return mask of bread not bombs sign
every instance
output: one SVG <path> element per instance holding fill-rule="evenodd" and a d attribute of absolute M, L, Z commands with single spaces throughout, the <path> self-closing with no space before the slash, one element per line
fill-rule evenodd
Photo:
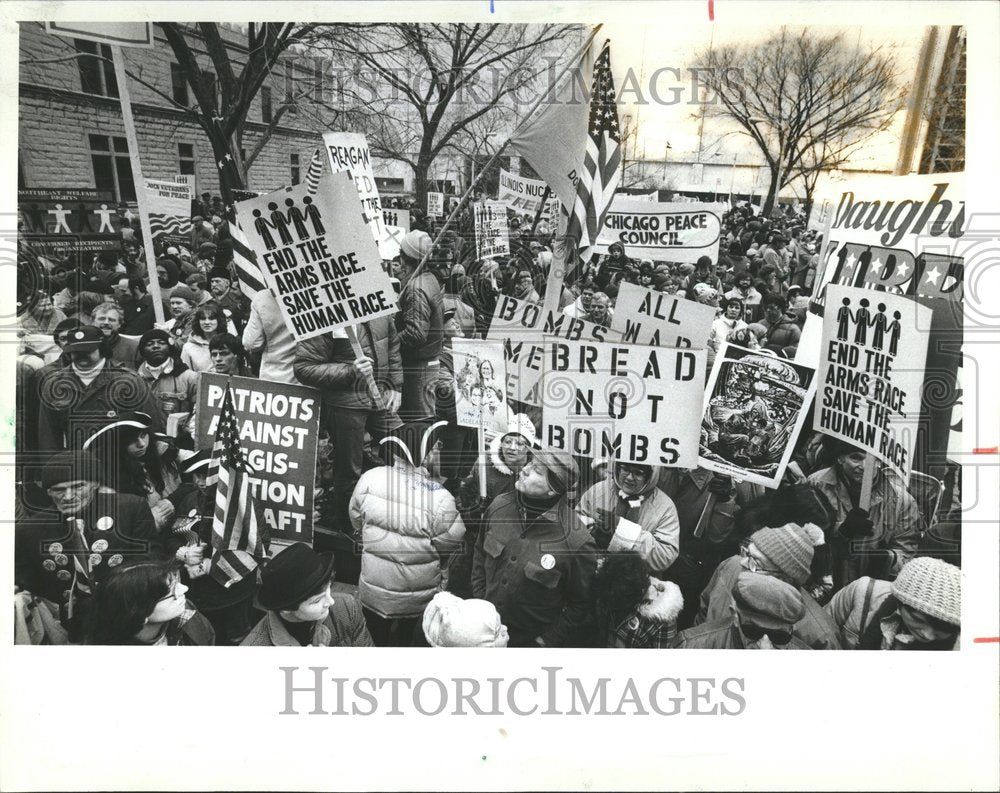
<path fill-rule="evenodd" d="M 544 445 L 585 457 L 605 456 L 625 462 L 662 466 L 696 467 L 698 454 L 699 426 L 705 377 L 706 350 L 682 350 L 610 343 L 592 343 L 546 340 L 542 388 Z"/>
<path fill-rule="evenodd" d="M 539 382 L 542 375 L 543 353 L 543 338 L 554 336 L 568 340 L 600 342 L 618 337 L 616 333 L 607 327 L 564 315 L 560 312 L 547 313 L 540 305 L 501 294 L 486 339 L 502 342 L 506 364 L 505 394 L 507 398 L 540 407 Z"/>
<path fill-rule="evenodd" d="M 924 375 L 932 310 L 904 296 L 830 284 L 827 288 L 814 424 L 816 430 L 842 439 L 873 454 L 907 481 L 912 463 L 911 459 L 920 419 Z"/>
<path fill-rule="evenodd" d="M 268 286 L 276 298 L 286 325 L 297 340 L 304 340 L 343 326 L 352 325 L 396 312 L 396 300 L 389 276 L 382 269 L 380 256 L 362 213 L 358 193 L 349 174 L 342 172 L 322 177 L 316 195 L 309 195 L 306 184 L 276 191 L 236 205 L 240 225 L 254 250 Z"/>
<path fill-rule="evenodd" d="M 618 242 L 625 246 L 626 253 L 629 257 L 659 259 L 685 263 L 694 263 L 703 255 L 710 256 L 715 261 L 718 256 L 721 227 L 721 210 L 715 205 L 683 203 L 657 203 L 639 199 L 615 197 L 595 246 L 598 252 L 605 253 L 611 243 Z"/>
<path fill-rule="evenodd" d="M 712 307 L 633 284 L 622 282 L 620 287 L 611 324 L 611 329 L 621 333 L 621 342 L 664 347 L 705 349 L 717 311 Z"/>
<path fill-rule="evenodd" d="M 200 382 L 198 408 L 198 435 L 202 448 L 212 448 L 228 381 L 232 387 L 241 444 L 247 457 L 251 490 L 262 510 L 262 515 L 270 530 L 272 539 L 311 542 L 315 472 L 320 410 L 320 392 L 303 386 L 268 382 L 254 378 L 232 377 L 204 372 Z"/>

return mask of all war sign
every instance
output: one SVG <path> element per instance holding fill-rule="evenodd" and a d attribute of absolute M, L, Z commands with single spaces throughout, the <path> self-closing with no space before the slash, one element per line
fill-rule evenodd
<path fill-rule="evenodd" d="M 659 203 L 616 196 L 594 248 L 604 254 L 612 243 L 618 242 L 625 246 L 626 255 L 635 258 L 660 259 L 683 263 L 694 263 L 704 254 L 716 260 L 718 256 L 721 227 L 721 212 L 716 206 L 682 203 Z"/>
<path fill-rule="evenodd" d="M 705 349 L 716 314 L 715 308 L 633 284 L 623 282 L 620 287 L 610 328 L 620 333 L 622 342 L 664 347 Z"/>
<path fill-rule="evenodd" d="M 545 344 L 543 381 L 543 444 L 584 457 L 606 456 L 624 462 L 662 466 L 696 467 L 698 457 L 699 423 L 705 378 L 706 354 L 705 350 L 681 350 L 608 343 L 550 341 Z"/>
<path fill-rule="evenodd" d="M 912 453 L 919 422 L 931 310 L 906 297 L 856 288 L 830 285 L 827 289 L 827 309 L 825 313 L 818 379 L 818 396 L 814 419 L 815 429 L 846 441 L 874 455 L 907 481 L 912 463 Z"/>
<path fill-rule="evenodd" d="M 320 409 L 319 393 L 313 389 L 295 385 L 268 382 L 254 378 L 232 377 L 204 372 L 199 389 L 198 418 L 198 437 L 202 448 L 211 449 L 228 381 L 232 387 L 239 428 L 240 442 L 246 454 L 252 492 L 262 509 L 263 518 L 270 530 L 272 539 L 311 542 L 314 488 Z"/>
<path fill-rule="evenodd" d="M 396 312 L 396 301 L 389 277 L 382 268 L 380 257 L 362 214 L 358 193 L 350 176 L 342 172 L 322 177 L 315 196 L 309 195 L 306 184 L 277 191 L 237 204 L 239 222 L 256 254 L 268 286 L 276 298 L 286 325 L 298 341 L 322 334 L 334 328 L 355 324 Z"/>

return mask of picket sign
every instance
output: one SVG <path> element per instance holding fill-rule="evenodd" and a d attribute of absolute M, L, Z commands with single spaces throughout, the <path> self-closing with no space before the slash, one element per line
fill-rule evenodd
<path fill-rule="evenodd" d="M 366 357 L 362 348 L 354 325 L 347 325 L 345 329 L 357 362 Z M 366 375 L 366 382 L 377 409 L 381 411 L 386 409 L 385 405 L 382 400 L 380 392 L 372 374 L 370 373 Z"/>

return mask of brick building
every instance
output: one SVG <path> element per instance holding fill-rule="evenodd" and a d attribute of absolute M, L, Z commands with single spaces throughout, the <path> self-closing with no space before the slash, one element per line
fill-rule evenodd
<path fill-rule="evenodd" d="M 93 57 L 72 57 L 79 52 L 111 58 L 110 47 L 46 34 L 41 23 L 20 23 L 20 73 L 18 174 L 20 186 L 30 188 L 88 187 L 111 190 L 119 200 L 134 201 L 134 191 L 113 64 Z M 195 174 L 198 192 L 219 190 L 217 172 L 210 144 L 199 125 L 162 95 L 135 80 L 129 81 L 143 173 L 148 178 L 168 179 L 177 174 Z M 320 141 L 318 120 L 286 114 L 248 171 L 249 188 L 266 191 L 299 181 Z M 154 25 L 155 47 L 124 49 L 127 71 L 186 106 L 195 105 L 161 30 Z M 244 127 L 244 148 L 252 152 L 285 94 L 283 72 L 267 82 L 255 98 Z M 245 55 L 245 37 L 237 28 L 220 25 L 232 58 L 238 65 Z M 202 42 L 192 30 L 188 38 L 203 69 L 210 72 L 213 67 Z M 301 119 L 306 126 L 294 126 Z"/>

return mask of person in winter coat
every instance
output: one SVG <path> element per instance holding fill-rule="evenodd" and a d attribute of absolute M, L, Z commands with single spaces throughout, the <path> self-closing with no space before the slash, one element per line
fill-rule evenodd
<path fill-rule="evenodd" d="M 193 372 L 209 371 L 212 367 L 212 359 L 209 343 L 214 336 L 224 332 L 235 333 L 235 328 L 218 304 L 210 303 L 194 310 L 189 337 L 182 347 L 180 355 L 181 361 Z"/>
<path fill-rule="evenodd" d="M 179 349 L 189 338 L 195 317 L 196 297 L 187 285 L 179 284 L 172 291 L 169 299 L 170 319 L 166 321 L 162 327 L 172 335 Z"/>
<path fill-rule="evenodd" d="M 228 267 L 215 265 L 207 276 L 213 300 L 223 309 L 229 311 L 237 330 L 241 331 L 250 313 L 250 302 L 239 290 L 234 284 L 233 277 Z"/>
<path fill-rule="evenodd" d="M 342 531 L 349 533 L 348 502 L 362 472 L 364 436 L 367 429 L 376 442 L 401 423 L 396 411 L 400 403 L 403 379 L 398 337 L 392 318 L 376 318 L 357 326 L 357 333 L 364 355 L 364 359 L 357 360 L 345 331 L 336 330 L 296 344 L 294 374 L 301 384 L 318 388 L 322 395 L 322 420 L 334 447 L 333 513 Z M 369 373 L 373 377 L 382 395 L 382 409 L 376 406 L 366 383 Z"/>
<path fill-rule="evenodd" d="M 801 331 L 793 315 L 789 314 L 787 300 L 779 295 L 769 295 L 763 302 L 764 318 L 750 326 L 762 347 L 778 353 L 792 351 L 797 348 L 801 335 Z"/>
<path fill-rule="evenodd" d="M 134 370 L 138 364 L 137 358 L 138 340 L 125 338 L 120 333 L 124 317 L 124 310 L 115 302 L 105 302 L 95 308 L 93 312 L 94 325 L 100 329 L 104 335 L 111 362 Z"/>
<path fill-rule="evenodd" d="M 743 320 L 748 323 L 756 322 L 759 318 L 761 313 L 763 296 L 753 285 L 753 279 L 750 273 L 744 270 L 735 276 L 733 288 L 724 294 L 726 299 L 739 299 L 743 305 Z"/>
<path fill-rule="evenodd" d="M 253 297 L 250 304 L 250 314 L 242 335 L 242 343 L 248 353 L 262 352 L 259 374 L 260 379 L 279 383 L 300 384 L 294 375 L 295 340 L 285 323 L 274 295 L 265 288 Z"/>
<path fill-rule="evenodd" d="M 578 319 L 589 320 L 591 299 L 598 290 L 590 276 L 586 276 L 577 283 L 574 287 L 574 291 L 578 290 L 579 295 L 573 302 L 562 309 L 562 313 L 569 317 Z"/>
<path fill-rule="evenodd" d="M 732 588 L 738 575 L 745 570 L 775 577 L 796 587 L 802 597 L 806 612 L 793 628 L 793 634 L 801 641 L 814 649 L 841 649 L 838 632 L 830 617 L 804 587 L 811 575 L 815 547 L 824 543 L 823 530 L 813 524 L 801 525 L 790 523 L 776 528 L 762 528 L 753 534 L 738 556 L 731 557 L 720 564 L 701 596 L 699 612 L 695 620 L 696 625 L 725 617 L 729 612 Z"/>
<path fill-rule="evenodd" d="M 371 469 L 362 475 L 355 488 L 349 507 L 351 523 L 363 546 L 358 593 L 369 629 L 377 646 L 409 646 L 426 607 L 434 595 L 445 588 L 445 561 L 450 553 L 458 549 L 465 534 L 465 527 L 453 497 L 442 485 L 443 479 L 440 469 L 440 443 L 433 437 L 438 425 L 414 422 L 401 427 L 381 442 L 393 464 Z"/>
<path fill-rule="evenodd" d="M 596 640 L 599 647 L 662 649 L 670 647 L 677 634 L 676 621 L 683 607 L 683 602 L 680 590 L 676 585 L 650 576 L 648 567 L 639 554 L 631 551 L 608 554 L 600 563 L 594 582 L 597 622 Z"/>
<path fill-rule="evenodd" d="M 742 301 L 737 298 L 725 298 L 720 305 L 721 314 L 713 322 L 707 344 L 708 354 L 708 361 L 707 365 L 710 369 L 717 353 L 722 344 L 727 341 L 731 334 L 748 328 L 747 323 L 743 320 L 744 308 Z"/>
<path fill-rule="evenodd" d="M 189 589 L 181 581 L 177 562 L 151 559 L 131 562 L 114 568 L 96 594 L 83 643 L 93 645 L 187 646 L 211 646 L 215 644 L 215 633 L 210 623 L 185 596 Z"/>
<path fill-rule="evenodd" d="M 543 646 L 566 647 L 578 646 L 589 641 L 593 615 L 592 581 L 596 570 L 595 544 L 568 502 L 578 479 L 577 462 L 568 453 L 552 449 L 535 451 L 534 459 L 522 468 L 515 491 L 498 496 L 487 509 L 475 554 L 472 580 L 474 597 L 488 600 L 495 605 L 510 633 L 510 646 Z"/>
<path fill-rule="evenodd" d="M 609 477 L 591 487 L 580 500 L 577 511 L 588 526 L 598 548 L 613 550 L 635 549 L 653 573 L 661 573 L 671 566 L 678 555 L 680 527 L 677 511 L 670 497 L 658 488 L 661 469 L 650 466 L 612 461 Z"/>
<path fill-rule="evenodd" d="M 295 543 L 279 553 L 262 568 L 257 604 L 268 613 L 241 642 L 241 646 L 270 646 L 371 647 L 373 642 L 357 599 L 348 594 L 330 590 L 334 572 L 334 558 L 328 554 L 319 554 L 303 543 Z"/>
<path fill-rule="evenodd" d="M 940 560 L 927 557 L 918 557 L 907 562 L 893 583 L 867 577 L 858 579 L 839 591 L 825 608 L 838 629 L 845 649 L 873 650 L 958 650 L 961 613 L 961 572 L 959 568 Z"/>
<path fill-rule="evenodd" d="M 804 617 L 805 607 L 801 595 L 794 586 L 774 577 L 743 570 L 737 577 L 732 589 L 732 600 L 729 612 L 725 617 L 698 625 L 681 632 L 676 638 L 672 646 L 678 649 L 811 649 L 793 635 L 794 626 Z"/>
<path fill-rule="evenodd" d="M 426 607 L 422 619 L 422 629 L 427 643 L 432 647 L 506 647 L 509 640 L 509 634 L 495 607 L 486 600 L 462 599 L 448 592 L 438 592 Z"/>
<path fill-rule="evenodd" d="M 833 526 L 828 537 L 832 559 L 833 586 L 835 590 L 864 575 L 890 580 L 896 576 L 904 564 L 916 555 L 924 525 L 914 498 L 886 471 L 876 471 L 869 509 L 861 509 L 859 504 L 866 453 L 850 444 L 828 435 L 824 442 L 835 461 L 831 467 L 817 471 L 807 478 L 807 482 L 815 487 L 827 498 L 834 510 Z"/>
<path fill-rule="evenodd" d="M 46 371 L 40 370 L 36 382 L 39 402 L 38 433 L 39 448 L 47 450 L 80 449 L 93 431 L 103 425 L 120 411 L 140 410 L 152 416 L 152 426 L 155 431 L 164 431 L 165 417 L 159 403 L 142 377 L 132 370 L 107 360 L 102 332 L 94 326 L 83 326 L 69 332 L 69 340 L 62 350 L 71 359 L 68 365 Z"/>
<path fill-rule="evenodd" d="M 508 433 L 496 436 L 491 440 L 485 466 L 477 465 L 462 484 L 462 503 L 480 502 L 480 469 L 486 469 L 486 497 L 480 508 L 485 509 L 497 496 L 514 490 L 517 479 L 523 466 L 529 461 L 532 448 L 536 443 L 534 426 L 525 414 L 516 414 L 508 427 Z"/>
<path fill-rule="evenodd" d="M 141 360 L 138 370 L 138 374 L 157 400 L 164 415 L 179 412 L 193 413 L 197 400 L 198 375 L 181 362 L 178 348 L 174 339 L 166 330 L 155 329 L 146 333 L 140 338 L 139 353 Z"/>

